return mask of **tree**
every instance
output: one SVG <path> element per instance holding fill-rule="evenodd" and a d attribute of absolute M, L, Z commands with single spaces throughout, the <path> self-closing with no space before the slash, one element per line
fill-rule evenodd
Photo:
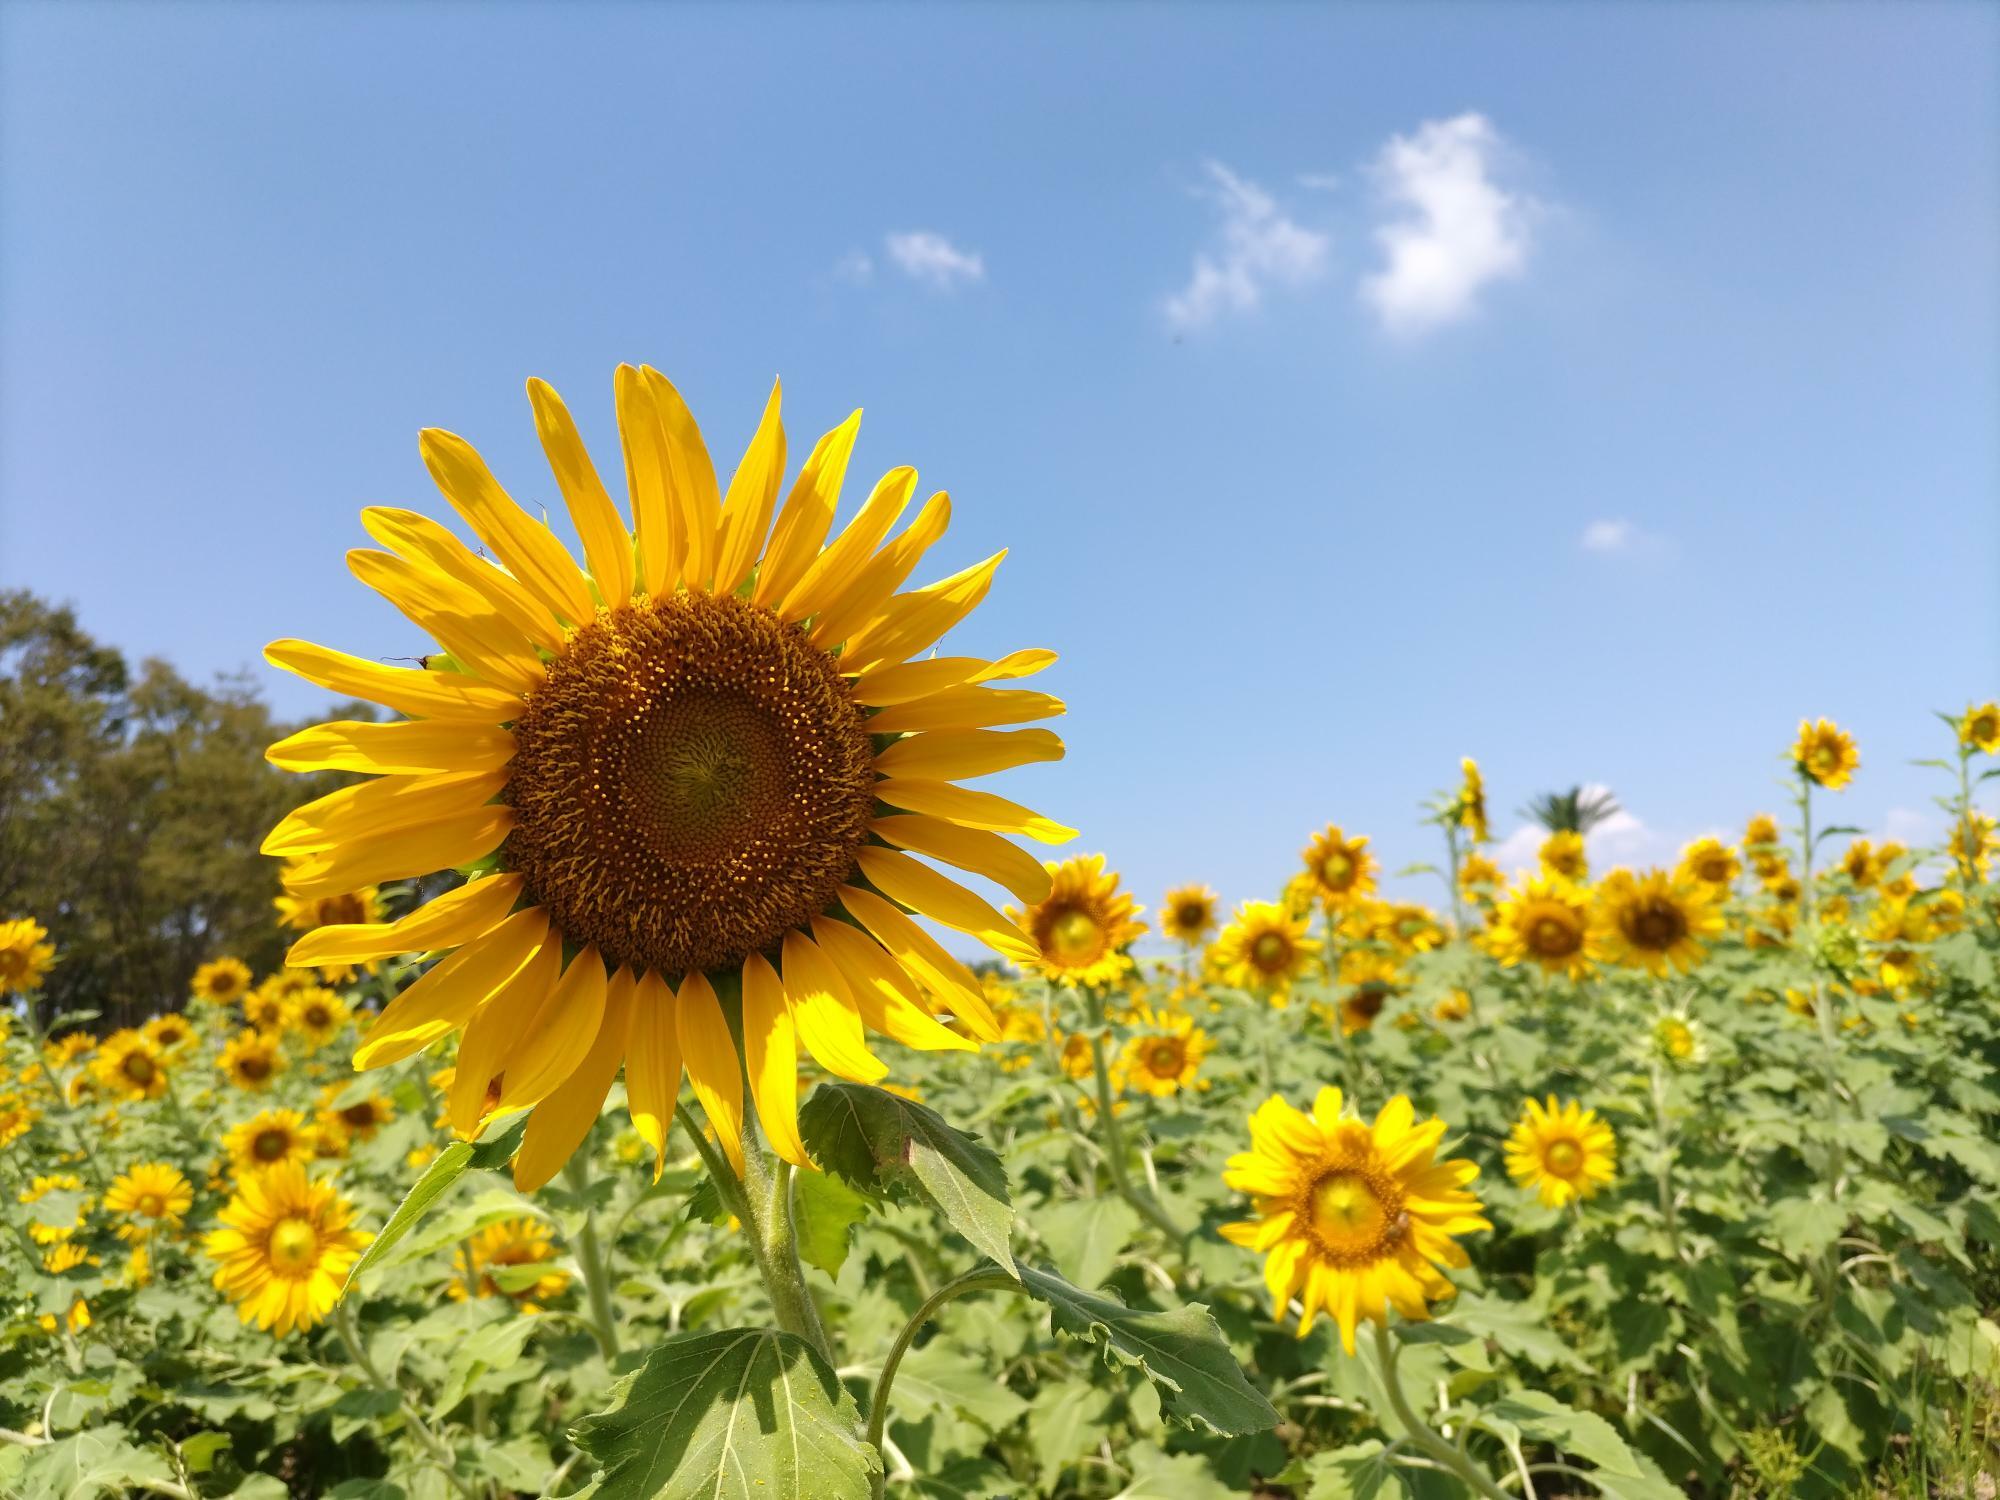
<path fill-rule="evenodd" d="M 1609 789 L 1573 786 L 1565 791 L 1546 793 L 1531 799 L 1522 814 L 1552 832 L 1572 832 L 1583 836 L 1621 810 Z"/>

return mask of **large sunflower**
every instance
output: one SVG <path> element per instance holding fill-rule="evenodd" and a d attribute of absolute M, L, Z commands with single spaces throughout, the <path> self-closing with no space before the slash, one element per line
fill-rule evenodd
<path fill-rule="evenodd" d="M 218 1216 L 224 1226 L 205 1236 L 205 1252 L 219 1263 L 213 1282 L 237 1305 L 240 1319 L 281 1336 L 311 1328 L 326 1317 L 337 1301 L 347 1275 L 372 1235 L 352 1228 L 353 1208 L 330 1181 L 314 1181 L 299 1163 L 287 1161 L 237 1183 L 234 1195 Z"/>
<path fill-rule="evenodd" d="M 1816 722 L 1802 721 L 1792 754 L 1794 762 L 1801 775 L 1831 790 L 1838 790 L 1846 786 L 1859 764 L 1858 751 L 1852 738 L 1829 720 L 1822 718 Z"/>
<path fill-rule="evenodd" d="M 1050 884 L 1046 896 L 1022 909 L 1009 907 L 1007 914 L 1035 944 L 1027 965 L 1047 978 L 1064 984 L 1101 985 L 1112 984 L 1131 969 L 1128 947 L 1146 931 L 1146 925 L 1136 919 L 1139 909 L 1129 893 L 1119 891 L 1120 875 L 1105 869 L 1104 855 L 1088 855 L 1049 865 Z"/>
<path fill-rule="evenodd" d="M 682 397 L 658 372 L 621 365 L 615 388 L 633 525 L 629 531 L 553 389 L 529 382 L 537 426 L 588 566 L 506 494 L 468 443 L 446 431 L 426 430 L 420 448 L 437 485 L 495 562 L 418 513 L 371 507 L 362 523 L 383 548 L 350 554 L 351 569 L 439 643 L 420 670 L 393 668 L 291 639 L 272 644 L 267 659 L 333 691 L 367 698 L 411 717 L 399 723 L 330 723 L 291 737 L 268 752 L 280 767 L 374 775 L 292 813 L 266 839 L 266 853 L 298 857 L 286 886 L 300 900 L 453 867 L 476 866 L 476 878 L 394 923 L 320 927 L 293 947 L 291 963 L 315 966 L 455 949 L 386 1008 L 355 1053 L 357 1067 L 393 1063 L 461 1030 L 450 1117 L 465 1132 L 494 1112 L 534 1110 L 515 1168 L 523 1188 L 545 1183 L 586 1135 L 622 1062 L 636 1128 L 662 1154 L 683 1065 L 725 1149 L 740 1162 L 744 1079 L 774 1150 L 803 1165 L 794 1080 L 801 1045 L 827 1073 L 869 1082 L 885 1075 L 867 1030 L 926 1050 L 974 1046 L 934 1018 L 947 1011 L 982 1041 L 998 1032 L 976 979 L 908 915 L 916 911 L 1025 963 L 1038 951 L 996 908 L 914 855 L 990 877 L 1030 904 L 1049 895 L 1050 875 L 1004 834 L 1061 842 L 1073 834 L 1022 806 L 954 782 L 1063 754 L 1048 730 L 996 731 L 1061 712 L 1058 699 L 989 685 L 1041 671 L 1054 654 L 919 657 L 982 601 L 1003 553 L 925 588 L 898 591 L 948 522 L 949 500 L 939 493 L 892 539 L 916 487 L 914 470 L 892 469 L 844 531 L 827 541 L 859 414 L 819 441 L 780 508 L 785 452 L 777 389 L 725 493 Z"/>
<path fill-rule="evenodd" d="M 1537 875 L 1501 900 L 1485 939 L 1490 950 L 1501 963 L 1509 967 L 1533 961 L 1546 972 L 1576 979 L 1587 973 L 1596 957 L 1588 891 L 1563 880 Z"/>
<path fill-rule="evenodd" d="M 1723 917 L 1709 886 L 1675 879 L 1656 869 L 1638 877 L 1626 870 L 1616 870 L 1602 882 L 1597 891 L 1599 932 L 1605 957 L 1611 962 L 1645 969 L 1655 975 L 1665 975 L 1670 968 L 1686 971 L 1701 963 L 1708 943 L 1723 933 Z"/>
<path fill-rule="evenodd" d="M 1383 1107 L 1372 1124 L 1344 1115 L 1340 1089 L 1321 1088 L 1309 1116 L 1274 1094 L 1249 1119 L 1252 1150 L 1229 1158 L 1224 1183 L 1251 1196 L 1256 1219 L 1220 1226 L 1229 1241 L 1266 1254 L 1265 1279 L 1279 1319 L 1294 1296 L 1301 1304 L 1298 1332 L 1302 1338 L 1320 1310 L 1334 1318 L 1350 1354 L 1359 1321 L 1385 1322 L 1389 1307 L 1414 1322 L 1428 1319 L 1428 1303 L 1453 1297 L 1455 1289 L 1438 1267 L 1464 1268 L 1470 1259 L 1451 1236 L 1492 1228 L 1477 1197 L 1465 1186 L 1479 1175 L 1477 1164 L 1463 1158 L 1438 1162 L 1433 1157 L 1447 1127 L 1437 1118 L 1418 1124 L 1409 1098 L 1398 1094 Z"/>
<path fill-rule="evenodd" d="M 1301 855 L 1306 874 L 1318 899 L 1331 906 L 1341 906 L 1374 890 L 1376 861 L 1367 851 L 1368 837 L 1364 835 L 1347 838 L 1339 826 L 1331 824 L 1314 836 Z"/>
<path fill-rule="evenodd" d="M 164 1050 L 140 1030 L 125 1028 L 112 1033 L 101 1046 L 92 1062 L 93 1070 L 101 1086 L 114 1097 L 138 1100 L 159 1098 L 166 1092 L 168 1061 Z"/>
<path fill-rule="evenodd" d="M 1552 1094 L 1544 1105 L 1532 1099 L 1524 1100 L 1524 1111 L 1507 1139 L 1505 1150 L 1508 1172 L 1518 1184 L 1535 1190 L 1542 1205 L 1559 1208 L 1575 1199 L 1586 1199 L 1615 1177 L 1616 1145 L 1613 1129 L 1596 1114 L 1573 1101 L 1560 1103 Z"/>
<path fill-rule="evenodd" d="M 1224 982 L 1266 996 L 1274 1006 L 1286 1004 L 1291 984 L 1306 971 L 1320 947 L 1320 942 L 1307 936 L 1309 917 L 1292 914 L 1276 903 L 1246 902 L 1240 907 L 1234 921 L 1224 929 L 1211 950 L 1211 960 Z"/>

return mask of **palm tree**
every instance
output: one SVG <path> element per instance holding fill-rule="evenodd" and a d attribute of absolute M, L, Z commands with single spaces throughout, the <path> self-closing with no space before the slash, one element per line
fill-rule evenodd
<path fill-rule="evenodd" d="M 1531 799 L 1522 813 L 1552 832 L 1572 832 L 1583 836 L 1621 810 L 1609 789 L 1586 790 L 1583 786 L 1573 786 L 1565 791 L 1546 793 Z"/>

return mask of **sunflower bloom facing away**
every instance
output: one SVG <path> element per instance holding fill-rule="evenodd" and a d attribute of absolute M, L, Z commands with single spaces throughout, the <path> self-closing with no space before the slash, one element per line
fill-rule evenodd
<path fill-rule="evenodd" d="M 1458 824 L 1467 831 L 1471 843 L 1477 845 L 1489 842 L 1491 836 L 1482 774 L 1476 760 L 1466 756 L 1462 761 L 1462 785 L 1457 797 L 1456 816 Z"/>
<path fill-rule="evenodd" d="M 1224 1183 L 1251 1197 L 1255 1218 L 1221 1227 L 1225 1239 L 1266 1255 L 1265 1278 L 1279 1320 L 1294 1297 L 1301 1303 L 1298 1333 L 1302 1338 L 1321 1311 L 1336 1320 L 1344 1349 L 1353 1354 L 1360 1320 L 1385 1324 L 1389 1307 L 1413 1322 L 1428 1319 L 1430 1303 L 1448 1299 L 1456 1292 L 1439 1267 L 1464 1268 L 1470 1261 L 1453 1236 L 1492 1228 L 1469 1184 L 1479 1173 L 1471 1160 L 1434 1160 L 1446 1127 L 1440 1119 L 1417 1123 L 1410 1101 L 1399 1094 L 1384 1106 L 1372 1124 L 1344 1115 L 1340 1089 L 1321 1088 L 1309 1116 L 1274 1094 L 1250 1118 L 1251 1151 L 1230 1157 Z"/>
<path fill-rule="evenodd" d="M 508 1297 L 530 1315 L 563 1294 L 569 1284 L 569 1275 L 557 1266 L 519 1282 L 510 1276 L 504 1285 L 493 1273 L 509 1268 L 538 1266 L 554 1261 L 559 1253 L 547 1221 L 523 1217 L 489 1223 L 470 1237 L 453 1255 L 455 1278 L 446 1288 L 451 1299 L 461 1301 L 474 1297 Z"/>
<path fill-rule="evenodd" d="M 281 1337 L 313 1327 L 331 1312 L 349 1271 L 372 1236 L 351 1226 L 353 1210 L 330 1181 L 314 1181 L 298 1162 L 284 1162 L 242 1181 L 218 1217 L 224 1225 L 205 1236 L 204 1251 L 219 1264 L 212 1280 L 237 1305 L 240 1319 Z"/>
<path fill-rule="evenodd" d="M 31 917 L 0 921 L 0 998 L 12 993 L 25 993 L 39 988 L 45 975 L 55 961 L 56 949 L 49 943 L 47 929 Z"/>
<path fill-rule="evenodd" d="M 1530 961 L 1547 972 L 1576 980 L 1588 972 L 1596 957 L 1588 891 L 1563 880 L 1538 875 L 1527 880 L 1518 890 L 1509 892 L 1499 905 L 1485 939 L 1490 950 L 1502 964 L 1510 967 Z"/>
<path fill-rule="evenodd" d="M 1167 891 L 1158 920 L 1162 935 L 1188 948 L 1200 947 L 1217 925 L 1219 898 L 1211 888 L 1201 884 L 1190 884 Z"/>
<path fill-rule="evenodd" d="M 1802 720 L 1791 756 L 1800 774 L 1830 790 L 1840 790 L 1846 786 L 1859 765 L 1859 756 L 1852 737 L 1839 729 L 1829 720 L 1823 718 L 1815 722 Z"/>
<path fill-rule="evenodd" d="M 479 876 L 394 923 L 324 926 L 300 939 L 288 961 L 313 968 L 433 950 L 449 954 L 391 1003 L 360 1042 L 356 1066 L 391 1064 L 461 1032 L 450 1123 L 471 1133 L 493 1114 L 533 1110 L 515 1170 L 523 1188 L 543 1184 L 584 1138 L 622 1064 L 635 1126 L 660 1154 L 684 1067 L 725 1151 L 740 1164 L 745 1078 L 772 1149 L 801 1165 L 795 1078 L 801 1048 L 828 1074 L 872 1083 L 887 1072 L 866 1041 L 870 1030 L 923 1050 L 976 1046 L 935 1018 L 946 1011 L 979 1041 L 998 1033 L 975 977 L 907 914 L 921 913 L 1027 965 L 1042 955 L 997 909 L 925 860 L 987 876 L 1030 905 L 1050 895 L 1050 874 L 1006 835 L 1061 843 L 1072 831 L 962 781 L 1063 754 L 1047 729 L 1007 729 L 1062 712 L 1052 696 L 991 685 L 1040 672 L 1054 653 L 1032 649 L 998 659 L 925 655 L 984 598 L 1003 553 L 915 590 L 903 586 L 949 521 L 949 498 L 934 494 L 893 537 L 916 492 L 914 470 L 887 473 L 846 528 L 828 540 L 859 414 L 819 440 L 781 506 L 786 447 L 776 388 L 726 492 L 681 395 L 656 371 L 621 365 L 615 386 L 631 524 L 611 497 L 554 390 L 529 382 L 538 433 L 583 548 L 584 564 L 504 491 L 468 443 L 439 429 L 422 434 L 421 455 L 444 496 L 495 563 L 419 513 L 370 507 L 362 523 L 381 547 L 350 553 L 350 568 L 438 644 L 421 669 L 394 668 L 291 639 L 266 648 L 271 663 L 409 716 L 402 722 L 324 724 L 271 747 L 275 765 L 374 776 L 293 812 L 265 840 L 265 853 L 293 858 L 286 891 L 302 900 L 456 867 L 478 866 Z"/>
<path fill-rule="evenodd" d="M 1724 919 L 1709 886 L 1678 880 L 1657 869 L 1640 876 L 1621 869 L 1607 877 L 1597 890 L 1599 928 L 1604 955 L 1608 962 L 1644 969 L 1658 977 L 1674 969 L 1687 972 L 1703 960 L 1707 944 L 1722 935 Z"/>
<path fill-rule="evenodd" d="M 1212 947 L 1211 959 L 1223 982 L 1267 997 L 1274 1006 L 1286 1004 L 1291 984 L 1306 972 L 1320 949 L 1320 941 L 1306 936 L 1310 918 L 1272 902 L 1245 902 Z"/>
<path fill-rule="evenodd" d="M 1129 893 L 1119 890 L 1120 875 L 1105 869 L 1105 856 L 1090 854 L 1047 866 L 1049 880 L 1047 896 L 1022 908 L 1009 907 L 1006 916 L 1026 934 L 1033 947 L 1025 966 L 1054 982 L 1071 985 L 1102 986 L 1114 983 L 1132 970 L 1128 947 L 1146 931 L 1146 924 L 1136 919 L 1140 909 Z"/>
<path fill-rule="evenodd" d="M 1339 826 L 1330 824 L 1314 837 L 1301 855 L 1312 890 L 1319 900 L 1330 906 L 1342 906 L 1374 890 L 1376 861 L 1367 851 L 1368 836 L 1345 837 Z"/>
<path fill-rule="evenodd" d="M 176 1166 L 163 1162 L 142 1162 L 114 1179 L 105 1195 L 104 1206 L 107 1212 L 125 1217 L 116 1232 L 122 1240 L 135 1241 L 149 1237 L 158 1229 L 175 1227 L 193 1206 L 192 1185 Z"/>
<path fill-rule="evenodd" d="M 1532 1099 L 1524 1101 L 1524 1111 L 1505 1144 L 1507 1172 L 1521 1187 L 1534 1189 L 1543 1206 L 1560 1208 L 1573 1200 L 1587 1199 L 1616 1176 L 1616 1140 L 1609 1125 L 1574 1101 L 1560 1103 L 1552 1094 L 1544 1105 Z"/>

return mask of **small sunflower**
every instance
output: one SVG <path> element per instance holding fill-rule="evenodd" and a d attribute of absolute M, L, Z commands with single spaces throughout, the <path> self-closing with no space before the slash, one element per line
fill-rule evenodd
<path fill-rule="evenodd" d="M 340 995 L 327 988 L 315 986 L 293 997 L 287 1005 L 285 1016 L 286 1029 L 300 1036 L 314 1049 L 325 1046 L 342 1033 L 351 1017 L 351 1009 Z"/>
<path fill-rule="evenodd" d="M 171 1056 L 182 1052 L 193 1044 L 197 1035 L 192 1022 L 182 1012 L 168 1012 L 150 1019 L 141 1029 L 149 1041 L 163 1052 Z"/>
<path fill-rule="evenodd" d="M 1338 1023 L 1344 1036 L 1370 1029 L 1391 998 L 1407 985 L 1408 980 L 1395 956 L 1364 950 L 1351 950 L 1341 956 L 1339 978 L 1344 988 L 1338 1007 Z"/>
<path fill-rule="evenodd" d="M 1246 902 L 1215 942 L 1212 952 L 1217 969 L 1225 983 L 1268 997 L 1273 1005 L 1284 1005 L 1292 983 L 1305 973 L 1321 947 L 1320 942 L 1307 936 L 1308 918 L 1290 913 L 1274 902 Z"/>
<path fill-rule="evenodd" d="M 1690 844 L 1682 851 L 1678 872 L 1685 878 L 1724 891 L 1733 886 L 1741 872 L 1741 863 L 1733 850 L 1713 836 L 1705 836 Z"/>
<path fill-rule="evenodd" d="M 1219 899 L 1214 891 L 1202 884 L 1189 884 L 1170 890 L 1166 895 L 1160 912 L 1160 928 L 1162 935 L 1188 948 L 1199 947 L 1217 925 Z"/>
<path fill-rule="evenodd" d="M 1609 961 L 1663 975 L 1671 968 L 1686 971 L 1703 961 L 1707 944 L 1722 933 L 1723 917 L 1707 887 L 1673 879 L 1658 869 L 1639 877 L 1621 869 L 1608 876 L 1597 890 L 1597 913 L 1604 957 Z"/>
<path fill-rule="evenodd" d="M 1792 754 L 1794 762 L 1801 775 L 1832 791 L 1846 786 L 1859 764 L 1859 756 L 1852 737 L 1840 730 L 1829 720 L 1822 718 L 1815 723 L 1802 720 Z"/>
<path fill-rule="evenodd" d="M 1958 721 L 1957 732 L 1961 745 L 1988 754 L 2000 754 L 2000 702 L 1989 701 L 1981 705 L 1969 705 Z"/>
<path fill-rule="evenodd" d="M 346 1085 L 334 1084 L 322 1089 L 316 1127 L 321 1136 L 336 1135 L 345 1140 L 370 1140 L 395 1117 L 395 1106 L 388 1097 L 378 1092 L 372 1092 L 345 1104 L 337 1102 L 346 1092 Z"/>
<path fill-rule="evenodd" d="M 191 993 L 195 999 L 218 1005 L 226 1005 L 242 999 L 251 989 L 252 973 L 247 965 L 235 957 L 225 957 L 200 965 L 196 970 L 190 984 Z"/>
<path fill-rule="evenodd" d="M 113 1180 L 104 1198 L 106 1212 L 125 1216 L 126 1222 L 117 1227 L 117 1236 L 128 1241 L 142 1240 L 159 1230 L 175 1228 L 193 1205 L 193 1186 L 186 1177 L 172 1164 L 158 1161 L 138 1163 Z"/>
<path fill-rule="evenodd" d="M 1298 1334 L 1304 1336 L 1322 1310 L 1337 1322 L 1344 1348 L 1352 1354 L 1359 1321 L 1385 1324 L 1389 1307 L 1411 1321 L 1427 1320 L 1430 1304 L 1456 1295 L 1439 1267 L 1464 1268 L 1470 1261 L 1453 1236 L 1492 1228 L 1469 1184 L 1479 1171 L 1469 1159 L 1434 1160 L 1446 1126 L 1434 1118 L 1419 1125 L 1408 1097 L 1396 1095 L 1370 1124 L 1344 1114 L 1340 1089 L 1320 1089 L 1309 1116 L 1274 1094 L 1250 1118 L 1251 1151 L 1231 1156 L 1223 1178 L 1228 1187 L 1251 1196 L 1255 1219 L 1223 1225 L 1220 1232 L 1233 1243 L 1266 1254 L 1265 1279 L 1279 1319 L 1294 1296 L 1301 1302 Z"/>
<path fill-rule="evenodd" d="M 161 1097 L 168 1088 L 168 1061 L 165 1051 L 138 1029 L 125 1028 L 110 1034 L 100 1047 L 91 1064 L 93 1073 L 102 1089 L 112 1097 L 128 1099 L 152 1099 Z"/>
<path fill-rule="evenodd" d="M 1462 785 L 1458 794 L 1456 815 L 1459 825 L 1467 831 L 1471 842 L 1475 845 L 1490 842 L 1490 835 L 1483 778 L 1479 767 L 1474 759 L 1465 756 L 1462 760 Z"/>
<path fill-rule="evenodd" d="M 1301 855 L 1307 876 L 1318 899 L 1331 907 L 1342 906 L 1374 890 L 1376 861 L 1367 850 L 1368 836 L 1346 837 L 1339 826 L 1331 824 L 1314 836 Z"/>
<path fill-rule="evenodd" d="M 1540 845 L 1538 856 L 1542 872 L 1548 875 L 1580 883 L 1588 879 L 1588 862 L 1583 839 L 1579 833 L 1568 830 L 1558 830 L 1549 834 Z"/>
<path fill-rule="evenodd" d="M 1433 1007 L 1432 1018 L 1440 1022 L 1454 1022 L 1466 1019 L 1471 1015 L 1471 998 L 1469 992 L 1461 988 L 1454 988 L 1439 998 Z"/>
<path fill-rule="evenodd" d="M 474 1297 L 507 1297 L 525 1312 L 533 1314 L 567 1290 L 569 1274 L 554 1267 L 534 1276 L 496 1278 L 495 1272 L 513 1268 L 540 1266 L 555 1259 L 558 1253 L 547 1221 L 523 1217 L 494 1222 L 477 1231 L 465 1245 L 453 1253 L 455 1279 L 446 1288 L 451 1299 L 461 1301 Z"/>
<path fill-rule="evenodd" d="M 1775 819 L 1769 814 L 1759 813 L 1752 816 L 1746 823 L 1744 841 L 1746 847 L 1752 849 L 1764 848 L 1775 845 L 1780 841 L 1781 833 Z"/>
<path fill-rule="evenodd" d="M 1565 881 L 1536 875 L 1501 900 L 1485 938 L 1493 956 L 1508 968 L 1531 961 L 1546 972 L 1576 979 L 1587 973 L 1597 957 L 1588 891 Z"/>
<path fill-rule="evenodd" d="M 218 1216 L 225 1227 L 212 1231 L 203 1242 L 207 1255 L 219 1262 L 213 1282 L 237 1305 L 240 1319 L 281 1336 L 311 1328 L 326 1317 L 338 1299 L 347 1274 L 372 1236 L 351 1227 L 354 1210 L 330 1181 L 315 1181 L 298 1162 L 287 1161 L 237 1182 L 234 1195 Z"/>
<path fill-rule="evenodd" d="M 1996 837 L 1996 818 L 1975 809 L 1969 809 L 1963 817 L 1954 822 L 1948 842 L 1948 852 L 1960 877 L 1967 882 L 1988 878 L 1996 848 L 2000 848 L 2000 837 Z"/>
<path fill-rule="evenodd" d="M 1121 1053 L 1117 1073 L 1119 1086 L 1156 1097 L 1167 1097 L 1182 1090 L 1207 1088 L 1206 1082 L 1198 1078 L 1199 1067 L 1214 1045 L 1210 1037 L 1184 1013 L 1150 1012 L 1142 1018 L 1147 1029 L 1128 1038 Z"/>
<path fill-rule="evenodd" d="M 24 1094 L 9 1090 L 0 1090 L 0 1148 L 7 1147 L 27 1134 L 41 1117 L 41 1112 Z"/>
<path fill-rule="evenodd" d="M 1694 1066 L 1706 1058 L 1706 1043 L 1701 1024 L 1681 1014 L 1666 1014 L 1659 1017 L 1652 1028 L 1651 1039 L 1655 1054 L 1663 1061 L 1674 1066 Z"/>
<path fill-rule="evenodd" d="M 1615 1177 L 1616 1143 L 1612 1129 L 1591 1110 L 1582 1109 L 1574 1100 L 1562 1104 L 1551 1094 L 1545 1106 L 1532 1099 L 1524 1100 L 1524 1112 L 1508 1137 L 1505 1150 L 1508 1173 L 1522 1187 L 1535 1189 L 1542 1205 L 1559 1208 L 1573 1200 L 1587 1199 Z"/>
<path fill-rule="evenodd" d="M 24 993 L 38 989 L 55 960 L 56 952 L 54 945 L 48 942 L 47 929 L 31 917 L 0 921 L 0 996 L 18 992 Z"/>
<path fill-rule="evenodd" d="M 281 925 L 294 931 L 309 932 L 322 927 L 380 924 L 387 916 L 376 885 L 365 885 L 358 890 L 303 897 L 282 892 L 275 900 Z M 346 982 L 356 977 L 357 971 L 373 974 L 380 966 L 378 961 L 371 961 L 360 965 L 338 964 L 320 966 L 317 971 L 321 979 L 333 983 Z M 304 857 L 295 857 L 285 862 L 288 870 L 300 867 Z"/>
<path fill-rule="evenodd" d="M 1064 1075 L 1074 1080 L 1082 1080 L 1090 1077 L 1095 1069 L 1089 1034 L 1071 1033 L 1063 1037 L 1057 1054 L 1058 1064 Z"/>
<path fill-rule="evenodd" d="M 1053 981 L 1071 985 L 1100 986 L 1114 983 L 1132 968 L 1127 949 L 1147 928 L 1135 918 L 1139 909 L 1129 894 L 1119 891 L 1119 874 L 1106 871 L 1103 855 L 1088 855 L 1046 865 L 1050 877 L 1048 895 L 1023 909 L 1008 907 L 1007 917 L 1024 931 L 1035 946 L 1027 966 Z"/>
<path fill-rule="evenodd" d="M 269 1088 L 288 1063 L 274 1035 L 247 1028 L 239 1033 L 224 1047 L 217 1064 L 236 1087 L 249 1092 L 260 1092 Z"/>
<path fill-rule="evenodd" d="M 1901 842 L 1885 841 L 1876 850 L 1879 892 L 1881 896 L 1896 899 L 1906 899 L 1916 892 L 1915 872 L 1909 868 L 1896 871 L 1896 866 L 1908 856 L 1909 850 Z"/>
<path fill-rule="evenodd" d="M 1470 853 L 1463 858 L 1460 865 L 1458 881 L 1461 894 L 1467 899 L 1482 906 L 1492 903 L 1505 883 L 1505 877 L 1499 866 L 1484 855 Z"/>
<path fill-rule="evenodd" d="M 223 1137 L 223 1147 L 236 1173 L 243 1176 L 265 1171 L 283 1162 L 310 1162 L 315 1156 L 314 1133 L 301 1112 L 286 1108 L 273 1108 L 262 1111 L 230 1128 Z"/>
<path fill-rule="evenodd" d="M 101 1265 L 101 1257 L 89 1250 L 87 1246 L 73 1241 L 65 1241 L 52 1246 L 43 1253 L 42 1262 L 44 1269 L 52 1274 L 61 1274 L 74 1269 Z"/>

